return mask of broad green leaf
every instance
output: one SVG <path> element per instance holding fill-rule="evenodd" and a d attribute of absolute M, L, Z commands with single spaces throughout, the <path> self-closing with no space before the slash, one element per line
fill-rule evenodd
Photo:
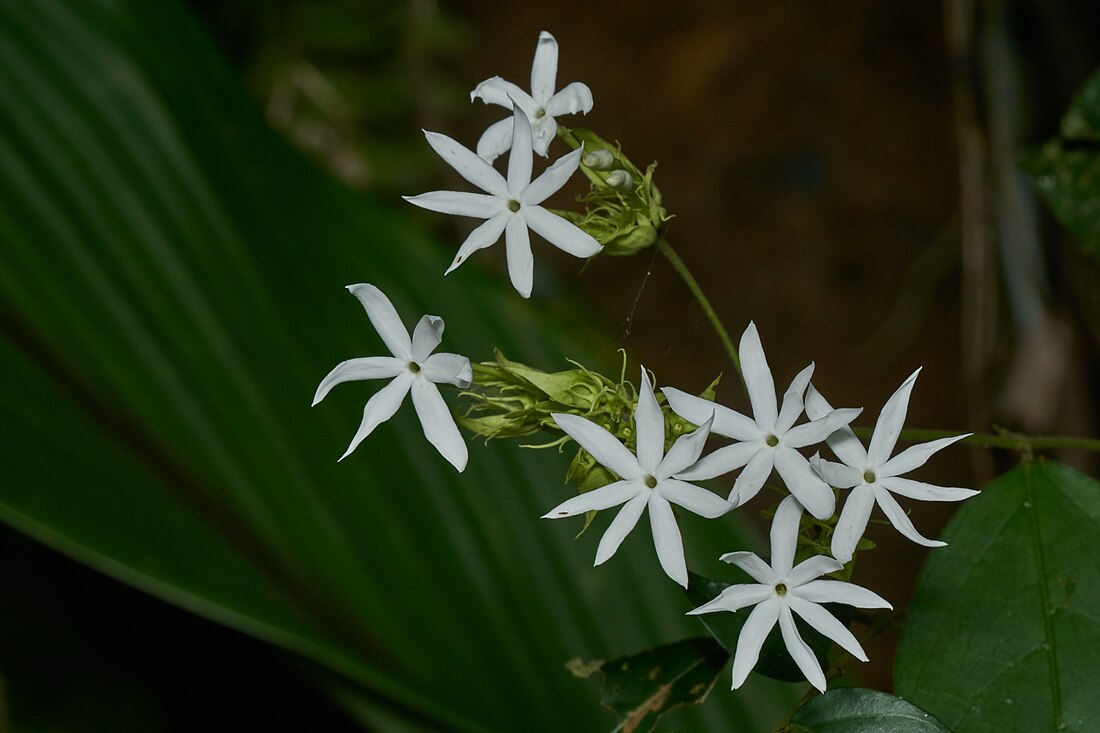
<path fill-rule="evenodd" d="M 795 712 L 789 725 L 779 729 L 776 733 L 952 733 L 949 729 L 925 711 L 901 698 L 874 690 L 857 688 L 843 688 L 829 691 L 813 698 Z"/>
<path fill-rule="evenodd" d="M 176 0 L 0 0 L 0 366 L 0 441 L 5 473 L 0 485 L 0 519 L 94 568 L 189 610 L 299 653 L 346 677 L 380 730 L 396 719 L 413 729 L 482 730 L 588 730 L 606 719 L 594 696 L 560 669 L 563 659 L 661 643 L 695 628 L 644 541 L 627 542 L 612 564 L 593 570 L 594 539 L 572 542 L 573 528 L 536 519 L 567 495 L 564 456 L 472 441 L 470 467 L 460 477 L 426 443 L 409 404 L 343 463 L 336 464 L 378 383 L 341 385 L 316 409 L 308 406 L 318 379 L 344 358 L 380 353 L 383 347 L 344 284 L 367 281 L 384 289 L 409 325 L 426 311 L 446 318 L 445 348 L 479 359 L 498 346 L 522 360 L 564 369 L 564 356 L 585 357 L 568 330 L 539 316 L 539 302 L 520 302 L 500 277 L 487 277 L 491 256 L 442 278 L 455 243 L 440 247 L 409 221 L 420 214 L 352 194 L 322 174 L 268 130 L 189 12 Z M 750 727 L 782 710 L 784 692 L 769 691 L 751 702 L 725 695 L 715 718 Z M 695 531 L 703 540 L 737 541 L 728 523 L 713 522 Z M 710 717 L 692 730 L 721 729 Z"/>
<path fill-rule="evenodd" d="M 1100 696 L 1096 695 L 1095 654 L 1100 645 L 1100 567 L 1096 560 L 1096 538 L 1100 536 L 1100 483 L 1056 462 L 1027 462 L 987 486 L 980 495 L 966 502 L 942 534 L 948 546 L 932 552 L 919 581 L 896 658 L 896 691 L 936 716 L 957 733 L 990 733 L 1007 730 L 1088 733 L 1100 719 Z"/>

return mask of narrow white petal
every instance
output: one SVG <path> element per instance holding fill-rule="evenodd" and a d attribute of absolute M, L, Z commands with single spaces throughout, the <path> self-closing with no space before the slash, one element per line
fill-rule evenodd
<path fill-rule="evenodd" d="M 808 681 L 822 693 L 826 690 L 827 684 L 825 676 L 813 652 L 801 637 L 796 628 L 790 609 L 784 606 L 779 617 L 779 622 L 784 642 L 789 653 Z"/>
<path fill-rule="evenodd" d="M 556 117 L 560 115 L 582 113 L 587 114 L 593 107 L 593 97 L 590 88 L 581 82 L 572 82 L 564 87 L 551 97 L 545 106 L 547 113 L 552 116 Z"/>
<path fill-rule="evenodd" d="M 479 157 L 491 164 L 497 158 L 511 148 L 513 136 L 513 117 L 509 116 L 488 127 L 478 141 L 476 150 Z"/>
<path fill-rule="evenodd" d="M 602 247 L 594 238 L 563 218 L 553 214 L 540 206 L 524 206 L 522 213 L 529 227 L 554 246 L 571 255 L 582 258 L 592 257 L 601 251 Z"/>
<path fill-rule="evenodd" d="M 729 500 L 736 506 L 741 506 L 753 498 L 759 491 L 772 472 L 775 450 L 763 446 L 752 457 L 736 480 L 729 496 Z"/>
<path fill-rule="evenodd" d="M 599 565 L 605 562 L 613 556 L 627 535 L 632 531 L 648 504 L 648 497 L 646 492 L 642 492 L 625 503 L 610 524 L 601 539 L 597 549 L 594 565 Z"/>
<path fill-rule="evenodd" d="M 805 410 L 807 417 L 811 420 L 819 419 L 834 409 L 816 389 L 812 383 L 808 387 L 806 393 L 804 403 Z"/>
<path fill-rule="evenodd" d="M 844 567 L 841 563 L 832 557 L 822 555 L 818 555 L 806 559 L 793 568 L 787 576 L 788 587 L 796 588 L 822 575 L 839 571 Z"/>
<path fill-rule="evenodd" d="M 668 576 L 684 588 L 688 587 L 688 578 L 681 536 L 673 511 L 668 501 L 654 491 L 650 495 L 648 502 L 653 540 L 660 564 Z"/>
<path fill-rule="evenodd" d="M 698 461 L 700 455 L 703 449 L 710 430 L 711 420 L 709 419 L 695 430 L 676 439 L 669 451 L 661 461 L 656 470 L 655 476 L 661 480 L 676 475 Z"/>
<path fill-rule="evenodd" d="M 862 445 L 850 428 L 841 428 L 827 437 L 828 445 L 833 451 L 845 464 L 861 470 L 867 463 L 867 454 Z M 813 421 L 824 417 L 834 409 L 820 394 L 811 383 L 807 389 L 806 402 L 806 408 L 807 416 Z"/>
<path fill-rule="evenodd" d="M 873 486 L 861 482 L 848 494 L 836 525 L 831 542 L 831 552 L 836 559 L 845 564 L 852 559 L 856 546 L 866 530 L 870 514 L 875 502 Z"/>
<path fill-rule="evenodd" d="M 514 83 L 506 81 L 498 76 L 481 81 L 470 94 L 471 102 L 480 98 L 484 103 L 502 106 L 510 110 L 513 106 L 513 100 L 521 106 L 529 115 L 533 114 L 537 106 L 531 96 L 525 91 Z"/>
<path fill-rule="evenodd" d="M 425 379 L 415 379 L 412 386 L 412 400 L 426 438 L 439 452 L 450 463 L 461 473 L 467 465 L 468 450 L 451 413 L 435 384 Z"/>
<path fill-rule="evenodd" d="M 440 156 L 466 180 L 489 194 L 502 198 L 507 196 L 507 184 L 503 176 L 483 159 L 451 138 L 439 133 L 424 131 L 428 143 Z"/>
<path fill-rule="evenodd" d="M 369 436 L 373 429 L 390 418 L 396 411 L 404 399 L 409 390 L 414 379 L 411 373 L 406 372 L 397 376 L 388 384 L 372 396 L 365 405 L 362 421 L 348 448 L 340 459 L 341 461 L 353 452 L 364 439 Z"/>
<path fill-rule="evenodd" d="M 529 298 L 533 287 L 533 270 L 534 262 L 531 250 L 527 225 L 523 216 L 516 214 L 509 220 L 505 232 L 505 236 L 508 270 L 510 279 L 517 292 L 524 298 Z"/>
<path fill-rule="evenodd" d="M 860 586 L 841 581 L 829 580 L 813 580 L 799 587 L 797 593 L 799 597 L 815 603 L 839 603 L 861 608 L 878 608 L 893 609 L 891 604 L 873 592 Z"/>
<path fill-rule="evenodd" d="M 761 441 L 757 440 L 752 442 L 738 443 L 721 448 L 705 456 L 687 469 L 676 473 L 677 477 L 686 480 L 707 480 L 728 473 L 744 466 L 758 453 L 762 451 L 770 451 L 771 449 L 763 445 Z"/>
<path fill-rule="evenodd" d="M 519 195 L 520 202 L 525 205 L 537 205 L 561 189 L 578 168 L 584 149 L 578 149 L 560 158 L 544 170 L 542 174 L 533 181 Z"/>
<path fill-rule="evenodd" d="M 545 519 L 556 519 L 573 516 L 590 511 L 597 511 L 607 509 L 627 502 L 639 495 L 648 496 L 648 490 L 639 481 L 618 481 L 573 497 L 560 504 L 541 517 Z"/>
<path fill-rule="evenodd" d="M 513 108 L 513 137 L 508 165 L 507 184 L 509 197 L 517 199 L 530 184 L 533 164 L 532 155 L 532 147 L 533 143 L 531 125 L 527 115 L 517 104 Z"/>
<path fill-rule="evenodd" d="M 316 391 L 312 404 L 317 405 L 335 385 L 349 381 L 363 380 L 383 378 L 391 378 L 408 370 L 406 361 L 392 357 L 363 357 L 343 361 L 330 371 L 321 381 Z"/>
<path fill-rule="evenodd" d="M 779 434 L 784 434 L 792 427 L 802 413 L 804 405 L 803 397 L 815 367 L 813 362 L 795 376 L 784 395 L 780 411 L 775 424 L 775 431 Z"/>
<path fill-rule="evenodd" d="M 740 633 L 735 653 L 732 671 L 732 688 L 737 689 L 742 685 L 758 661 L 761 648 L 769 633 L 780 616 L 782 605 L 773 598 L 758 604 L 749 615 Z"/>
<path fill-rule="evenodd" d="M 412 359 L 419 364 L 425 361 L 432 353 L 441 341 L 445 328 L 444 320 L 438 316 L 430 315 L 424 315 L 414 329 L 412 338 L 411 353 Z"/>
<path fill-rule="evenodd" d="M 813 628 L 825 636 L 833 640 L 853 656 L 861 661 L 868 661 L 867 655 L 851 631 L 823 607 L 792 594 L 788 601 L 791 610 L 800 616 Z"/>
<path fill-rule="evenodd" d="M 924 537 L 918 532 L 905 512 L 889 492 L 885 488 L 875 485 L 875 499 L 893 526 L 904 536 L 913 542 L 928 547 L 944 547 L 947 543 L 937 540 L 931 540 Z"/>
<path fill-rule="evenodd" d="M 558 45 L 554 37 L 549 32 L 541 31 L 537 45 L 531 72 L 531 95 L 540 104 L 545 104 L 553 96 L 556 83 L 556 77 L 558 62 Z"/>
<path fill-rule="evenodd" d="M 637 456 L 638 462 L 643 471 L 654 474 L 664 455 L 664 418 L 652 392 L 652 386 L 644 366 L 641 366 L 641 384 L 639 388 L 637 405 L 634 415 L 636 435 Z"/>
<path fill-rule="evenodd" d="M 792 448 L 781 445 L 774 450 L 775 469 L 780 475 L 791 492 L 812 515 L 821 520 L 831 517 L 835 509 L 835 497 L 832 490 L 810 466 L 806 458 Z"/>
<path fill-rule="evenodd" d="M 862 474 L 859 470 L 843 464 L 821 459 L 816 453 L 809 461 L 812 468 L 830 486 L 843 489 L 850 489 L 862 483 Z"/>
<path fill-rule="evenodd" d="M 743 333 L 739 346 L 739 354 L 744 378 L 753 410 L 754 420 L 761 430 L 770 431 L 774 428 L 778 414 L 774 383 L 755 324 L 752 321 Z"/>
<path fill-rule="evenodd" d="M 425 378 L 434 383 L 444 383 L 453 385 L 464 389 L 469 387 L 472 382 L 472 369 L 468 357 L 450 353 L 442 352 L 433 354 L 421 363 L 422 373 Z"/>
<path fill-rule="evenodd" d="M 557 124 L 553 117 L 548 114 L 537 121 L 533 126 L 533 148 L 534 152 L 543 157 L 547 157 L 550 144 L 556 136 Z"/>
<path fill-rule="evenodd" d="M 779 504 L 774 515 L 770 529 L 771 567 L 777 577 L 782 578 L 788 576 L 791 570 L 796 549 L 800 522 L 803 512 L 803 507 L 794 496 L 787 496 Z"/>
<path fill-rule="evenodd" d="M 879 478 L 878 483 L 891 492 L 913 499 L 925 501 L 960 501 L 980 493 L 978 491 L 964 488 L 950 487 L 942 487 L 898 477 Z"/>
<path fill-rule="evenodd" d="M 465 261 L 474 252 L 492 245 L 499 239 L 501 234 L 512 217 L 506 212 L 501 212 L 484 222 L 472 231 L 460 247 L 451 265 L 446 270 L 445 274 L 449 274 Z"/>
<path fill-rule="evenodd" d="M 918 368 L 895 392 L 887 401 L 882 410 L 876 423 L 868 449 L 868 461 L 875 466 L 883 464 L 888 460 L 903 426 L 911 393 L 920 369 Z"/>
<path fill-rule="evenodd" d="M 880 466 L 877 472 L 880 476 L 889 477 L 899 476 L 924 465 L 930 457 L 940 450 L 972 435 L 968 433 L 962 435 L 945 438 L 911 446 L 898 454 Z"/>
<path fill-rule="evenodd" d="M 552 417 L 560 428 L 583 448 L 594 457 L 597 462 L 624 479 L 640 479 L 643 474 L 636 458 L 623 444 L 604 428 L 591 421 L 579 416 L 554 412 Z"/>
<path fill-rule="evenodd" d="M 763 436 L 761 431 L 753 420 L 729 408 L 671 387 L 661 389 L 674 412 L 692 423 L 701 424 L 713 414 L 715 419 L 711 430 L 715 434 L 741 441 L 755 440 Z"/>
<path fill-rule="evenodd" d="M 407 331 L 390 300 L 381 290 L 370 284 L 361 283 L 347 286 L 347 288 L 362 304 L 372 324 L 387 347 L 396 358 L 407 360 L 411 357 L 411 341 Z"/>
<path fill-rule="evenodd" d="M 483 219 L 487 219 L 501 212 L 505 205 L 499 197 L 482 193 L 443 191 L 435 191 L 415 196 L 403 196 L 406 201 L 419 207 L 441 213 Z"/>
<path fill-rule="evenodd" d="M 703 488 L 675 479 L 667 479 L 659 482 L 657 490 L 665 499 L 698 515 L 707 518 L 716 518 L 730 511 L 733 507 L 728 501 Z"/>
<path fill-rule="evenodd" d="M 736 565 L 760 583 L 772 588 L 779 580 L 770 566 L 755 554 L 747 551 L 739 551 L 724 554 L 719 559 L 724 562 Z"/>
<path fill-rule="evenodd" d="M 846 426 L 862 413 L 862 408 L 846 408 L 831 411 L 823 417 L 795 427 L 788 431 L 784 436 L 784 443 L 795 448 L 802 448 L 824 441 Z"/>
<path fill-rule="evenodd" d="M 739 584 L 727 587 L 715 598 L 699 607 L 687 612 L 687 615 L 697 615 L 719 611 L 735 612 L 750 605 L 756 605 L 773 597 L 774 589 L 771 585 L 753 584 Z"/>

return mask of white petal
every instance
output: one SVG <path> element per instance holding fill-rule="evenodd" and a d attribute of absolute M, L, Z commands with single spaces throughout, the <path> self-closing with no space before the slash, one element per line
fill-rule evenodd
<path fill-rule="evenodd" d="M 545 105 L 554 93 L 558 61 L 558 45 L 554 37 L 548 32 L 542 31 L 539 36 L 531 72 L 531 94 L 537 103 Z"/>
<path fill-rule="evenodd" d="M 477 144 L 477 155 L 490 164 L 497 158 L 511 148 L 513 136 L 513 117 L 509 116 L 491 125 L 481 136 Z"/>
<path fill-rule="evenodd" d="M 852 559 L 856 546 L 866 530 L 870 514 L 875 502 L 873 486 L 861 482 L 848 494 L 836 525 L 831 542 L 831 551 L 834 557 L 841 562 L 846 564 Z"/>
<path fill-rule="evenodd" d="M 738 640 L 732 670 L 732 688 L 735 689 L 741 686 L 758 661 L 761 647 L 780 616 L 782 606 L 777 600 L 769 599 L 757 605 L 749 615 L 741 630 Z"/>
<path fill-rule="evenodd" d="M 503 198 L 508 195 L 506 182 L 503 176 L 484 160 L 451 138 L 439 133 L 424 131 L 427 140 L 431 147 L 453 168 L 465 179 L 474 185 L 492 195 Z"/>
<path fill-rule="evenodd" d="M 862 471 L 863 467 L 867 465 L 867 456 L 863 446 L 850 428 L 841 428 L 829 436 L 827 440 L 829 446 L 838 457 L 846 464 Z M 812 421 L 824 417 L 834 409 L 811 384 L 808 388 L 806 399 L 806 412 Z"/>
<path fill-rule="evenodd" d="M 452 263 L 446 271 L 445 275 L 450 273 L 466 260 L 474 252 L 492 245 L 497 241 L 508 223 L 513 217 L 507 212 L 501 212 L 484 222 L 473 230 L 460 247 Z"/>
<path fill-rule="evenodd" d="M 736 506 L 741 506 L 754 497 L 759 491 L 772 472 L 775 451 L 771 448 L 763 447 L 754 454 L 736 480 L 729 496 L 729 500 Z"/>
<path fill-rule="evenodd" d="M 755 324 L 751 321 L 742 336 L 739 346 L 739 355 L 744 378 L 753 410 L 754 420 L 761 430 L 770 431 L 774 428 L 777 417 L 777 406 L 774 383 Z"/>
<path fill-rule="evenodd" d="M 556 247 L 567 253 L 577 257 L 585 258 L 593 256 L 601 251 L 602 247 L 594 238 L 563 218 L 551 213 L 540 206 L 524 206 L 523 215 L 530 228 Z"/>
<path fill-rule="evenodd" d="M 674 411 L 685 419 L 696 424 L 701 424 L 713 414 L 715 419 L 711 430 L 715 434 L 741 441 L 748 441 L 762 437 L 761 431 L 753 420 L 729 408 L 671 387 L 664 387 L 662 391 Z"/>
<path fill-rule="evenodd" d="M 527 115 L 517 104 L 513 108 L 513 137 L 508 165 L 507 183 L 509 196 L 517 200 L 531 182 L 532 164 L 532 129 Z"/>
<path fill-rule="evenodd" d="M 774 589 L 771 585 L 753 584 L 739 584 L 727 587 L 715 598 L 699 607 L 687 612 L 687 615 L 697 615 L 719 611 L 735 612 L 748 606 L 758 604 L 773 597 Z"/>
<path fill-rule="evenodd" d="M 552 116 L 556 117 L 560 115 L 582 113 L 587 114 L 593 107 L 593 97 L 590 88 L 581 82 L 572 82 L 564 87 L 551 97 L 545 106 L 547 113 Z"/>
<path fill-rule="evenodd" d="M 800 616 L 813 628 L 825 636 L 833 640 L 853 656 L 861 661 L 868 661 L 866 653 L 850 630 L 824 608 L 791 593 L 788 602 L 791 610 Z"/>
<path fill-rule="evenodd" d="M 589 420 L 575 415 L 555 413 L 551 416 L 560 428 L 583 448 L 594 457 L 597 462 L 624 479 L 640 479 L 643 473 L 636 458 L 623 444 L 604 428 Z"/>
<path fill-rule="evenodd" d="M 390 300 L 382 291 L 373 285 L 361 283 L 347 286 L 347 288 L 362 304 L 372 324 L 387 347 L 396 358 L 407 360 L 411 357 L 411 343 L 408 333 Z"/>
<path fill-rule="evenodd" d="M 862 587 L 847 582 L 831 580 L 813 580 L 799 587 L 797 593 L 799 597 L 815 603 L 839 603 L 861 608 L 881 608 L 892 609 L 892 605 L 873 592 Z"/>
<path fill-rule="evenodd" d="M 875 485 L 875 499 L 894 527 L 907 538 L 915 543 L 929 547 L 939 547 L 947 545 L 943 541 L 927 539 L 918 532 L 905 512 L 889 492 L 885 488 Z"/>
<path fill-rule="evenodd" d="M 803 512 L 803 507 L 794 496 L 787 496 L 779 503 L 772 521 L 770 532 L 771 560 L 771 567 L 776 576 L 780 578 L 786 577 L 791 571 L 797 543 L 800 522 Z"/>
<path fill-rule="evenodd" d="M 657 490 L 665 499 L 698 515 L 707 518 L 715 518 L 723 515 L 733 508 L 729 502 L 709 491 L 695 485 L 674 479 L 667 479 L 659 482 Z"/>
<path fill-rule="evenodd" d="M 829 519 L 835 511 L 835 497 L 831 489 L 811 467 L 805 457 L 793 449 L 781 445 L 774 450 L 775 469 L 780 475 L 791 492 L 812 515 L 821 520 Z"/>
<path fill-rule="evenodd" d="M 862 408 L 846 408 L 831 411 L 823 417 L 795 427 L 788 431 L 783 437 L 784 443 L 795 448 L 806 447 L 824 441 L 839 430 L 846 426 L 862 413 Z"/>
<path fill-rule="evenodd" d="M 830 486 L 843 489 L 849 489 L 863 483 L 862 474 L 859 470 L 843 464 L 821 459 L 816 453 L 809 461 L 812 468 Z"/>
<path fill-rule="evenodd" d="M 738 443 L 721 448 L 705 456 L 687 469 L 676 473 L 677 477 L 686 480 L 707 480 L 725 474 L 742 467 L 748 463 L 759 451 L 771 451 L 759 441 L 753 441 L 744 443 Z"/>
<path fill-rule="evenodd" d="M 607 509 L 627 502 L 639 495 L 648 496 L 649 491 L 639 482 L 635 480 L 628 481 L 618 481 L 573 497 L 560 504 L 541 517 L 545 519 L 556 519 L 573 516 L 590 511 L 597 511 Z"/>
<path fill-rule="evenodd" d="M 868 449 L 868 459 L 871 464 L 877 466 L 884 463 L 888 460 L 903 426 L 906 415 L 909 398 L 920 369 L 918 368 L 895 392 L 887 401 L 882 410 L 876 423 Z"/>
<path fill-rule="evenodd" d="M 533 124 L 533 150 L 543 157 L 547 157 L 549 147 L 556 135 L 557 124 L 553 117 L 547 114 Z"/>
<path fill-rule="evenodd" d="M 788 389 L 784 395 L 780 411 L 775 426 L 775 431 L 779 434 L 783 434 L 790 430 L 802 412 L 804 406 L 803 396 L 813 372 L 815 365 L 812 363 L 796 375 Z"/>
<path fill-rule="evenodd" d="M 770 566 L 755 554 L 747 551 L 739 551 L 724 554 L 720 557 L 721 561 L 735 565 L 739 567 L 760 583 L 772 588 L 779 580 Z"/>
<path fill-rule="evenodd" d="M 412 386 L 412 400 L 426 438 L 439 452 L 450 463 L 461 473 L 466 466 L 468 457 L 467 446 L 462 438 L 452 415 L 435 384 L 425 379 L 415 379 Z"/>
<path fill-rule="evenodd" d="M 639 389 L 637 406 L 634 415 L 636 434 L 637 457 L 641 470 L 654 474 L 664 455 L 664 418 L 652 392 L 652 386 L 644 366 L 641 366 L 641 385 Z"/>
<path fill-rule="evenodd" d="M 891 492 L 913 499 L 925 501 L 960 501 L 980 493 L 978 491 L 964 488 L 948 487 L 942 487 L 898 477 L 883 477 L 877 482 Z"/>
<path fill-rule="evenodd" d="M 648 492 L 642 492 L 625 503 L 610 524 L 601 539 L 597 549 L 594 565 L 599 565 L 605 562 L 613 556 L 627 535 L 632 531 L 648 504 Z"/>
<path fill-rule="evenodd" d="M 779 618 L 779 622 L 784 642 L 791 656 L 808 681 L 821 692 L 826 691 L 827 683 L 824 674 L 813 652 L 799 635 L 789 608 L 783 607 Z"/>
<path fill-rule="evenodd" d="M 419 207 L 436 212 L 482 219 L 487 219 L 503 211 L 503 202 L 499 197 L 482 193 L 443 191 L 435 191 L 415 196 L 403 196 L 406 201 Z"/>
<path fill-rule="evenodd" d="M 808 387 L 806 393 L 804 403 L 805 410 L 807 417 L 811 420 L 819 419 L 834 409 L 816 389 L 812 383 Z"/>
<path fill-rule="evenodd" d="M 348 448 L 339 460 L 346 458 L 377 426 L 392 417 L 404 399 L 410 388 L 414 378 L 411 373 L 405 372 L 397 376 L 388 384 L 372 396 L 365 405 L 362 421 Z"/>
<path fill-rule="evenodd" d="M 424 315 L 415 327 L 412 338 L 411 355 L 413 360 L 418 363 L 424 362 L 432 353 L 441 341 L 445 326 L 443 319 L 433 315 Z"/>
<path fill-rule="evenodd" d="M 684 588 L 688 587 L 688 576 L 681 537 L 673 511 L 668 501 L 654 491 L 650 495 L 648 503 L 653 540 L 660 564 L 668 576 Z"/>
<path fill-rule="evenodd" d="M 346 360 L 337 365 L 320 383 L 316 391 L 312 404 L 317 405 L 335 385 L 349 381 L 385 378 L 391 378 L 407 370 L 407 361 L 392 357 L 364 357 Z"/>
<path fill-rule="evenodd" d="M 898 454 L 880 466 L 877 472 L 879 476 L 888 477 L 899 476 L 924 465 L 930 457 L 940 450 L 972 434 L 967 434 L 945 438 L 911 446 Z"/>
<path fill-rule="evenodd" d="M 450 353 L 442 352 L 431 355 L 421 364 L 423 376 L 433 383 L 447 383 L 465 389 L 472 384 L 472 370 L 468 357 Z"/>
<path fill-rule="evenodd" d="M 471 102 L 479 98 L 485 103 L 499 105 L 511 110 L 513 106 L 513 100 L 530 115 L 534 113 L 537 106 L 531 96 L 525 91 L 513 83 L 503 80 L 499 75 L 480 82 L 470 94 Z"/>
<path fill-rule="evenodd" d="M 505 236 L 508 270 L 510 279 L 517 292 L 524 298 L 529 298 L 533 287 L 533 268 L 534 262 L 531 250 L 527 225 L 523 216 L 516 214 L 509 220 L 505 232 Z"/>
<path fill-rule="evenodd" d="M 788 586 L 796 588 L 823 575 L 841 570 L 844 566 L 831 556 L 818 555 L 806 559 L 793 568 L 786 577 Z"/>
<path fill-rule="evenodd" d="M 654 475 L 659 479 L 664 479 L 674 476 L 698 461 L 708 436 L 711 423 L 709 419 L 697 429 L 676 439 L 668 452 L 658 466 Z"/>
<path fill-rule="evenodd" d="M 560 158 L 544 170 L 542 174 L 533 181 L 519 195 L 520 202 L 525 205 L 537 205 L 561 189 L 578 168 L 584 149 L 578 149 Z"/>

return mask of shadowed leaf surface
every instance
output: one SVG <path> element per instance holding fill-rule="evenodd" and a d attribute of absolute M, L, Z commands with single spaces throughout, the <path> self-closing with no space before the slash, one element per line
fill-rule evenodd
<path fill-rule="evenodd" d="M 794 713 L 789 726 L 780 728 L 776 733 L 952 733 L 931 715 L 905 700 L 879 691 L 857 688 L 846 688 L 828 691 L 824 694 L 813 698 Z"/>

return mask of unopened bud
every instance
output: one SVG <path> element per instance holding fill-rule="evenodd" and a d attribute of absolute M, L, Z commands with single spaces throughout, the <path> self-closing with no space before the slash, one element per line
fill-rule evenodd
<path fill-rule="evenodd" d="M 607 177 L 606 182 L 609 187 L 622 191 L 632 191 L 634 182 L 633 178 L 629 172 L 620 169 L 611 172 Z"/>
<path fill-rule="evenodd" d="M 582 163 L 587 167 L 594 170 L 604 171 L 609 170 L 615 165 L 615 159 L 613 153 L 607 149 L 597 149 L 586 153 L 582 159 Z"/>

